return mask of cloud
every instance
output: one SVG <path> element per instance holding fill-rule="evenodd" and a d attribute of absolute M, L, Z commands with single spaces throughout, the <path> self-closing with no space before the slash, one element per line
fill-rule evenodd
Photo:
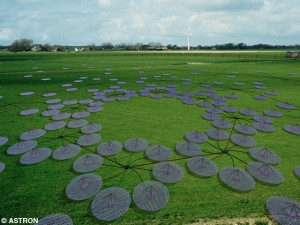
<path fill-rule="evenodd" d="M 163 0 L 78 0 L 74 1 L 66 0 L 54 0 L 50 1 L 44 0 L 9 0 L 0 5 L 0 45 L 8 44 L 18 38 L 31 38 L 38 43 L 48 42 L 59 44 L 81 45 L 91 43 L 101 44 L 103 42 L 124 43 L 147 42 L 158 42 L 186 45 L 186 34 L 189 23 L 194 36 L 191 40 L 192 45 L 199 45 L 220 44 L 230 42 L 234 42 L 282 44 L 295 43 L 299 42 L 297 35 L 300 31 L 299 24 L 300 20 L 298 0 L 213 0 L 187 0 L 183 1 Z"/>

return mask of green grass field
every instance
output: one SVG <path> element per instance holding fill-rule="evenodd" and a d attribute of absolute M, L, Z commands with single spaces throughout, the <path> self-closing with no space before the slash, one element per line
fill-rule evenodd
<path fill-rule="evenodd" d="M 211 121 L 200 118 L 206 109 L 200 106 L 183 104 L 177 97 L 157 99 L 138 96 L 126 101 L 104 102 L 102 111 L 92 114 L 85 119 L 92 123 L 102 124 L 102 130 L 98 132 L 102 138 L 101 143 L 110 140 L 116 140 L 122 143 L 131 138 L 139 137 L 147 140 L 150 145 L 161 144 L 172 148 L 172 159 L 183 168 L 184 176 L 179 182 L 171 185 L 166 184 L 170 194 L 170 200 L 164 208 L 156 212 L 147 212 L 139 209 L 132 200 L 131 206 L 125 215 L 110 224 L 185 224 L 195 222 L 201 218 L 207 219 L 266 216 L 268 215 L 265 203 L 268 197 L 275 195 L 284 196 L 300 202 L 300 182 L 293 173 L 293 168 L 300 164 L 300 136 L 287 133 L 281 128 L 285 124 L 300 124 L 300 108 L 299 97 L 300 75 L 299 60 L 285 58 L 285 52 L 257 52 L 191 53 L 170 53 L 91 52 L 85 53 L 0 53 L 0 136 L 8 137 L 9 141 L 0 147 L 0 162 L 5 163 L 6 167 L 0 175 L 0 216 L 5 218 L 18 217 L 42 218 L 50 214 L 61 213 L 69 215 L 75 224 L 109 224 L 95 218 L 90 210 L 93 197 L 79 202 L 68 199 L 65 190 L 70 181 L 78 175 L 72 168 L 73 162 L 80 156 L 95 151 L 99 143 L 83 148 L 78 156 L 64 161 L 53 160 L 52 156 L 37 164 L 24 166 L 19 162 L 21 155 L 11 156 L 5 152 L 10 146 L 18 142 L 21 134 L 31 129 L 43 128 L 47 124 L 51 122 L 51 118 L 40 115 L 49 105 L 44 102 L 50 99 L 41 95 L 54 91 L 57 95 L 51 98 L 59 98 L 63 101 L 89 99 L 94 95 L 87 90 L 96 88 L 102 91 L 116 84 L 113 78 L 126 83 L 119 86 L 124 89 L 137 91 L 149 84 L 165 87 L 171 84 L 177 85 L 177 90 L 183 93 L 192 93 L 205 90 L 200 84 L 211 84 L 218 95 L 223 96 L 232 93 L 238 95 L 239 99 L 228 99 L 226 105 L 231 105 L 239 109 L 251 108 L 261 115 L 263 110 L 274 109 L 283 113 L 284 117 L 274 119 L 275 132 L 269 133 L 259 131 L 252 138 L 256 140 L 257 146 L 271 149 L 281 157 L 281 162 L 275 166 L 284 176 L 284 182 L 276 186 L 272 186 L 257 182 L 254 189 L 249 192 L 242 193 L 231 190 L 224 185 L 217 174 L 209 178 L 198 178 L 187 171 L 186 161 L 175 149 L 176 144 L 183 141 L 186 132 L 197 130 L 205 132 L 212 127 Z M 113 167 L 113 163 L 104 158 L 104 165 L 93 171 L 105 180 L 100 190 L 114 186 L 122 187 L 131 194 L 136 186 L 143 180 L 155 179 L 151 172 L 154 164 L 143 157 L 145 151 L 133 154 L 124 150 L 115 156 L 114 160 L 124 165 L 135 160 L 136 165 L 143 165 L 142 169 L 137 170 L 138 174 L 130 169 L 125 171 L 120 167 Z M 47 147 L 54 151 L 63 144 L 57 132 L 49 131 L 45 136 L 38 139 L 38 147 Z M 241 161 L 249 163 L 254 160 L 249 157 L 247 148 L 235 147 L 241 151 L 233 153 L 238 159 L 234 158 L 235 166 L 246 169 L 246 164 Z M 232 159 L 225 154 L 215 160 L 219 170 L 225 166 L 232 166 Z M 68 141 L 73 142 L 82 135 L 79 129 L 65 129 L 65 135 L 69 135 Z M 262 94 L 267 91 L 275 91 L 279 93 L 265 101 L 254 100 L 253 96 Z M 38 108 L 40 112 L 29 116 L 19 116 L 20 112 L 29 108 Z M 277 103 L 287 102 L 297 107 L 295 110 L 286 110 L 276 107 Z M 212 152 L 216 150 L 208 143 L 201 143 L 201 148 L 205 151 Z M 61 111 L 75 112 L 86 107 L 68 106 Z M 79 90 L 72 92 L 67 92 L 62 84 L 72 84 Z M 251 82 L 262 82 L 267 89 L 256 89 Z M 182 78 L 190 78 L 191 85 L 182 85 Z M 81 83 L 73 83 L 81 77 L 89 77 Z M 20 96 L 20 93 L 33 91 L 34 95 Z M 135 83 L 142 77 L 146 77 L 145 83 Z M 240 81 L 246 85 L 239 87 L 233 83 Z M 227 145 L 228 140 L 219 142 L 221 147 Z M 215 85 L 215 81 L 222 81 L 224 85 Z M 209 142 L 216 145 L 217 141 L 211 140 Z M 101 77 L 100 81 L 92 80 Z M 40 80 L 48 77 L 48 81 Z M 228 79 L 229 75 L 236 76 Z M 33 77 L 26 78 L 26 74 Z"/>

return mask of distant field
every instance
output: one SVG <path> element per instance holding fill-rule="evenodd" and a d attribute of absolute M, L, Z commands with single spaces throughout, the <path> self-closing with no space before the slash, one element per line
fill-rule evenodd
<path fill-rule="evenodd" d="M 69 215 L 75 224 L 109 224 L 94 217 L 91 208 L 94 196 L 82 201 L 73 201 L 66 196 L 66 188 L 72 179 L 81 174 L 74 171 L 72 165 L 76 159 L 89 153 L 94 153 L 99 145 L 110 140 L 118 141 L 123 144 L 129 139 L 138 137 L 148 141 L 149 146 L 159 144 L 170 147 L 172 153 L 170 161 L 178 164 L 184 173 L 182 179 L 173 184 L 164 184 L 168 189 L 170 197 L 168 202 L 160 211 L 148 212 L 137 207 L 133 199 L 126 214 L 111 223 L 116 224 L 184 224 L 196 222 L 200 219 L 210 219 L 250 217 L 260 217 L 268 215 L 265 204 L 266 200 L 273 195 L 284 196 L 300 202 L 300 181 L 293 172 L 293 168 L 300 164 L 300 140 L 299 135 L 290 134 L 281 128 L 286 124 L 300 125 L 299 103 L 300 69 L 298 60 L 285 58 L 286 51 L 251 51 L 237 52 L 201 51 L 196 52 L 106 52 L 58 53 L 0 53 L 0 137 L 8 137 L 9 141 L 0 147 L 0 162 L 5 163 L 6 167 L 0 174 L 0 217 L 42 218 L 50 214 L 61 213 Z M 202 117 L 208 108 L 196 105 L 201 102 L 213 102 L 215 97 L 223 98 L 230 94 L 236 95 L 237 99 L 227 97 L 225 105 L 234 107 L 238 110 L 251 109 L 262 115 L 264 110 L 274 110 L 282 113 L 283 117 L 270 117 L 273 121 L 274 132 L 264 132 L 257 130 L 256 134 L 249 136 L 261 147 L 271 149 L 282 159 L 279 164 L 273 166 L 284 175 L 284 181 L 278 185 L 268 185 L 256 180 L 253 190 L 245 192 L 236 191 L 223 184 L 218 173 L 208 178 L 196 176 L 187 168 L 187 162 L 191 156 L 184 156 L 175 149 L 176 144 L 185 141 L 185 133 L 197 130 L 204 133 L 213 128 L 212 121 Z M 91 124 L 102 124 L 102 129 L 96 133 L 101 135 L 101 141 L 91 146 L 82 147 L 79 154 L 67 160 L 58 161 L 51 156 L 39 163 L 31 165 L 23 165 L 19 162 L 22 155 L 11 155 L 6 152 L 9 147 L 20 141 L 20 135 L 32 129 L 42 129 L 53 120 L 41 115 L 50 106 L 73 100 L 86 100 L 101 102 L 103 110 L 91 112 L 89 116 L 81 118 Z M 124 150 L 114 156 L 105 157 L 101 166 L 92 172 L 101 176 L 104 181 L 99 191 L 115 186 L 124 188 L 132 197 L 133 191 L 138 184 L 146 180 L 157 180 L 151 172 L 156 163 L 146 157 L 145 150 L 135 153 Z M 247 164 L 255 160 L 249 156 L 247 147 L 236 146 L 230 139 L 234 135 L 239 133 L 233 128 L 225 129 L 228 135 L 222 142 L 211 139 L 199 145 L 203 151 L 198 154 L 214 160 L 219 170 L 227 166 L 235 166 L 247 171 Z M 79 128 L 69 128 L 65 126 L 55 131 L 47 131 L 45 135 L 37 139 L 37 147 L 50 148 L 52 152 L 63 145 L 76 142 L 83 134 Z M 251 125 L 255 122 L 252 117 L 241 116 L 239 112 L 225 112 L 219 117 L 233 124 L 246 124 Z M 105 91 L 106 98 L 124 97 L 124 90 L 137 94 L 124 101 L 104 101 L 93 98 L 96 91 L 124 89 L 112 93 Z M 88 105 L 77 103 L 73 105 L 65 105 L 60 111 L 71 114 L 87 110 Z M 24 116 L 18 115 L 23 111 L 32 108 L 40 110 L 35 114 Z M 287 103 L 294 106 L 293 110 L 281 109 L 276 104 Z M 173 96 L 158 98 L 169 92 L 170 88 L 177 91 Z M 141 96 L 141 90 L 151 91 L 152 96 Z M 183 103 L 179 96 L 187 96 L 191 101 Z M 51 99 L 59 99 L 58 103 L 44 103 Z M 230 154 L 220 153 L 222 149 L 229 149 Z M 68 123 L 75 119 L 67 118 L 61 121 Z M 42 97 L 48 93 L 56 93 L 51 97 Z M 266 100 L 257 100 L 258 96 L 264 96 Z M 68 88 L 78 88 L 74 91 L 67 91 Z M 277 96 L 265 92 L 277 92 Z"/>

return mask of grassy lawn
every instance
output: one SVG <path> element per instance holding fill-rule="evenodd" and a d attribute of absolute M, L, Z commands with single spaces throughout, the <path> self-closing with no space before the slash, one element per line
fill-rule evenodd
<path fill-rule="evenodd" d="M 19 162 L 21 155 L 12 156 L 6 153 L 7 149 L 20 140 L 20 135 L 28 130 L 42 128 L 51 121 L 51 117 L 44 117 L 40 114 L 50 106 L 44 102 L 54 97 L 63 101 L 89 99 L 93 97 L 89 89 L 98 89 L 102 91 L 116 85 L 128 90 L 138 91 L 145 88 L 148 83 L 158 86 L 177 85 L 177 90 L 182 93 L 194 93 L 207 89 L 200 84 L 210 84 L 218 95 L 223 96 L 234 92 L 239 99 L 228 99 L 226 105 L 231 105 L 240 110 L 250 108 L 262 115 L 262 111 L 274 109 L 284 114 L 283 118 L 273 118 L 275 131 L 271 133 L 259 132 L 251 138 L 256 140 L 257 146 L 271 149 L 281 157 L 281 162 L 275 166 L 284 175 L 284 182 L 276 186 L 272 186 L 257 182 L 254 189 L 249 192 L 237 192 L 225 187 L 217 174 L 209 178 L 200 178 L 191 174 L 186 165 L 187 159 L 174 150 L 176 144 L 183 141 L 185 133 L 196 130 L 204 132 L 212 128 L 211 121 L 203 119 L 201 115 L 206 112 L 205 108 L 194 105 L 183 104 L 177 97 L 156 99 L 148 97 L 137 96 L 125 101 L 103 102 L 103 111 L 92 113 L 85 119 L 90 123 L 102 124 L 102 130 L 98 132 L 102 137 L 100 144 L 113 139 L 124 144 L 128 139 L 137 137 L 147 139 L 149 146 L 157 144 L 165 145 L 172 149 L 171 160 L 180 165 L 184 172 L 183 178 L 175 184 L 165 184 L 170 194 L 170 200 L 164 208 L 154 213 L 140 210 L 132 201 L 131 206 L 125 215 L 110 223 L 115 224 L 182 224 L 196 222 L 199 218 L 215 219 L 225 217 L 229 218 L 268 215 L 265 204 L 268 197 L 275 195 L 284 196 L 300 202 L 300 182 L 293 173 L 293 168 L 300 163 L 300 136 L 287 133 L 281 128 L 285 124 L 300 124 L 300 109 L 299 96 L 300 74 L 299 61 L 285 58 L 285 52 L 261 52 L 195 53 L 191 54 L 171 53 L 158 53 L 96 52 L 94 53 L 0 53 L 0 136 L 8 137 L 9 141 L 0 147 L 0 162 L 5 162 L 6 168 L 0 175 L 0 217 L 32 217 L 41 218 L 54 213 L 63 213 L 69 215 L 75 224 L 108 224 L 94 217 L 91 211 L 92 197 L 83 201 L 72 201 L 66 195 L 65 190 L 70 181 L 79 174 L 72 169 L 73 162 L 80 156 L 96 151 L 99 143 L 83 148 L 76 157 L 63 161 L 58 161 L 50 157 L 42 162 L 32 165 L 23 165 Z M 104 164 L 93 172 L 101 176 L 104 181 L 100 190 L 114 186 L 122 187 L 131 194 L 136 186 L 143 180 L 155 179 L 150 171 L 155 164 L 144 157 L 145 151 L 133 154 L 129 151 L 123 150 L 112 159 L 123 165 L 130 163 L 141 166 L 135 170 L 118 167 L 114 162 L 104 159 Z M 67 141 L 74 143 L 82 135 L 80 128 L 64 130 L 65 142 L 59 138 L 59 132 L 50 131 L 44 136 L 38 139 L 38 147 L 46 147 L 54 151 Z M 247 153 L 248 148 L 236 147 L 240 152 L 234 152 L 234 165 L 246 170 L 247 164 L 253 161 Z M 223 147 L 231 142 L 209 140 L 209 144 L 205 143 L 199 144 L 203 151 L 214 152 L 217 144 Z M 232 166 L 232 159 L 225 154 L 214 160 L 219 170 L 226 166 Z M 254 100 L 253 96 L 262 95 L 267 91 L 279 92 L 279 96 L 269 96 L 267 101 Z M 87 109 L 86 105 L 65 106 L 62 111 L 71 113 Z M 40 112 L 29 116 L 20 116 L 19 112 L 30 108 L 38 108 Z M 284 102 L 296 106 L 295 110 L 285 110 L 275 106 Z M 72 92 L 67 92 L 62 84 L 71 84 L 79 90 Z M 257 89 L 252 82 L 260 82 L 268 89 Z M 48 98 L 41 95 L 55 91 L 56 96 Z M 181 84 L 184 78 L 189 78 L 190 85 Z M 81 77 L 88 77 L 80 83 L 73 82 Z M 142 77 L 147 78 L 144 83 L 135 83 Z M 35 92 L 28 96 L 19 96 L 25 92 Z M 243 82 L 244 86 L 236 86 L 235 82 Z M 233 122 L 235 118 L 228 116 L 226 120 Z M 216 85 L 218 80 L 224 85 Z M 115 82 L 127 82 L 120 85 Z"/>

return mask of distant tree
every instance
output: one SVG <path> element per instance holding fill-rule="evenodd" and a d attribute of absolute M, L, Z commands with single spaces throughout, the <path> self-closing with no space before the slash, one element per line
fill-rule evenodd
<path fill-rule="evenodd" d="M 135 43 L 134 47 L 136 48 L 134 49 L 139 51 L 142 50 L 143 43 Z"/>
<path fill-rule="evenodd" d="M 25 51 L 29 51 L 31 48 L 33 44 L 33 40 L 31 39 L 18 39 L 20 40 L 16 40 L 10 45 L 9 50 L 13 52 Z"/>
<path fill-rule="evenodd" d="M 106 42 L 104 43 L 102 43 L 101 48 L 102 46 L 102 50 L 111 50 L 115 47 L 114 46 L 112 43 Z"/>
<path fill-rule="evenodd" d="M 43 46 L 43 50 L 45 51 L 49 51 L 47 52 L 52 51 L 52 47 L 49 43 L 45 43 Z"/>

